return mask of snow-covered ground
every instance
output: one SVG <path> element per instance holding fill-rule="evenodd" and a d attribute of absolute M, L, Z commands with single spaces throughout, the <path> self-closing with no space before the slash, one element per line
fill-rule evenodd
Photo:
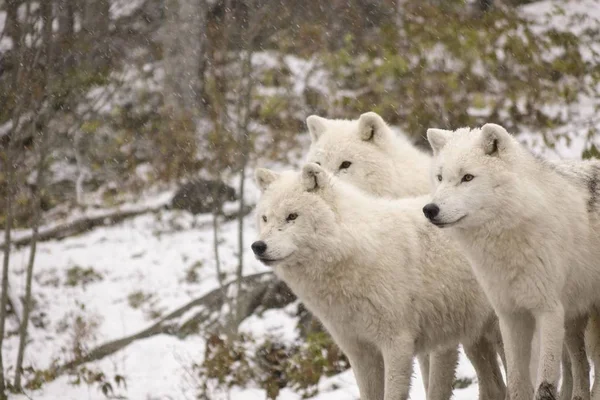
<path fill-rule="evenodd" d="M 34 293 L 38 303 L 34 317 L 39 314 L 44 328 L 30 327 L 31 341 L 27 348 L 25 365 L 31 365 L 37 369 L 47 368 L 53 360 L 64 361 L 66 349 L 72 348 L 75 319 L 82 318 L 97 327 L 85 345 L 90 348 L 96 345 L 134 333 L 151 325 L 158 317 L 218 287 L 213 258 L 212 228 L 209 215 L 197 216 L 196 223 L 201 229 L 192 228 L 193 217 L 185 212 L 173 211 L 162 211 L 157 214 L 150 213 L 127 220 L 115 226 L 98 228 L 88 233 L 60 241 L 39 243 L 35 270 Z M 99 368 L 108 373 L 116 372 L 125 376 L 128 384 L 127 396 L 133 399 L 146 399 L 148 394 L 160 398 L 181 398 L 178 376 L 184 376 L 184 368 L 190 368 L 192 361 L 199 362 L 203 353 L 203 341 L 193 337 L 183 340 L 164 335 L 139 341 L 111 357 L 98 363 Z M 44 388 L 43 392 L 30 394 L 35 398 L 53 399 L 64 398 L 103 398 L 102 394 L 94 388 L 88 395 L 87 388 L 77 388 L 67 385 L 67 378 L 61 378 Z M 223 224 L 220 233 L 223 239 L 220 247 L 224 272 L 233 272 L 236 265 L 237 231 L 236 222 Z M 28 247 L 12 252 L 11 263 L 11 285 L 14 292 L 23 293 L 25 284 L 25 270 L 29 254 Z M 17 346 L 17 336 L 10 336 L 2 349 L 6 360 L 14 363 Z M 246 274 L 269 271 L 245 251 Z M 90 268 L 89 283 L 69 284 L 69 271 L 84 271 Z M 248 216 L 245 237 L 246 243 L 252 243 L 254 219 Z M 191 280 L 185 277 L 192 268 L 198 277 Z M 249 202 L 255 202 L 255 191 L 249 190 Z M 7 331 L 16 331 L 16 323 L 12 320 Z M 135 308 L 131 306 L 132 299 L 138 300 L 139 305 Z M 136 208 L 130 205 L 126 209 Z"/>
<path fill-rule="evenodd" d="M 97 228 L 88 233 L 58 241 L 40 242 L 35 270 L 34 289 L 37 306 L 34 316 L 37 327 L 30 325 L 31 340 L 28 344 L 25 365 L 40 369 L 47 368 L 55 360 L 64 361 L 72 346 L 77 324 L 83 319 L 92 329 L 84 344 L 88 349 L 105 342 L 135 333 L 151 325 L 158 317 L 218 287 L 213 258 L 212 229 L 209 216 L 197 216 L 196 228 L 192 227 L 192 216 L 184 212 L 164 210 L 135 217 L 114 226 Z M 203 361 L 204 340 L 194 334 L 182 340 L 170 335 L 158 335 L 135 342 L 124 349 L 100 361 L 90 363 L 89 368 L 99 368 L 110 378 L 118 373 L 126 378 L 127 390 L 115 388 L 116 392 L 130 399 L 195 399 L 195 387 L 190 365 Z M 287 309 L 266 311 L 262 316 L 252 316 L 242 324 L 241 330 L 258 338 L 270 335 L 284 341 L 292 341 L 297 337 L 295 317 L 290 305 Z M 69 376 L 63 376 L 36 391 L 28 392 L 29 398 L 46 400 L 105 399 L 96 385 L 71 385 Z M 321 381 L 319 394 L 314 399 L 329 400 L 358 399 L 358 390 L 351 370 Z M 236 266 L 237 222 L 222 224 L 220 248 L 224 272 L 233 273 Z M 29 248 L 22 248 L 13 252 L 11 263 L 11 286 L 16 293 L 24 293 L 25 272 Z M 255 234 L 254 215 L 250 214 L 246 219 L 245 275 L 269 270 L 254 259 L 249 248 Z M 228 399 L 236 400 L 265 399 L 263 390 L 234 388 L 228 395 Z M 8 365 L 15 363 L 18 340 L 15 334 L 5 341 L 3 354 Z M 68 271 L 77 267 L 81 270 L 93 269 L 89 281 L 70 286 Z M 416 365 L 412 399 L 424 399 L 421 377 Z M 472 367 L 462 354 L 458 376 L 475 378 Z M 476 385 L 456 391 L 455 399 L 473 399 L 478 389 Z M 301 395 L 285 388 L 279 398 L 287 400 L 300 399 Z M 250 179 L 248 197 L 250 203 L 257 201 L 258 193 Z M 197 279 L 191 281 L 185 277 L 194 265 Z M 17 323 L 11 319 L 7 330 L 15 332 Z M 139 202 L 144 205 L 157 203 L 145 198 Z M 131 303 L 135 297 L 140 303 L 135 309 Z M 159 194 L 155 198 L 164 199 L 166 194 Z"/>
<path fill-rule="evenodd" d="M 33 315 L 25 364 L 39 370 L 47 368 L 54 362 L 68 359 L 76 335 L 83 336 L 82 344 L 88 349 L 100 344 L 135 333 L 153 324 L 161 316 L 218 287 L 214 263 L 212 229 L 209 216 L 198 216 L 194 228 L 192 216 L 184 212 L 162 210 L 155 213 L 148 213 L 109 227 L 99 227 L 88 233 L 58 241 L 39 243 L 35 271 L 34 292 L 37 305 Z M 192 375 L 191 364 L 202 362 L 205 346 L 204 340 L 194 334 L 182 339 L 169 335 L 156 335 L 133 343 L 122 350 L 89 366 L 104 371 L 109 378 L 118 373 L 126 378 L 127 390 L 115 388 L 116 392 L 134 400 L 157 399 L 195 399 L 197 381 Z M 547 149 L 538 133 L 524 132 L 519 138 L 529 147 L 550 157 L 579 158 L 588 142 L 586 135 L 592 125 L 600 130 L 600 121 L 596 116 L 596 100 L 582 98 L 581 102 L 571 107 L 575 117 L 569 126 L 559 128 L 556 133 L 568 136 L 559 140 L 554 150 Z M 241 330 L 259 338 L 269 335 L 285 341 L 294 341 L 297 318 L 287 309 L 266 311 L 262 316 L 252 316 L 242 324 Z M 106 399 L 96 385 L 71 385 L 69 377 L 63 376 L 24 396 L 13 396 L 14 399 L 67 400 Z M 323 380 L 319 384 L 320 393 L 313 399 L 326 400 L 358 399 L 358 390 L 351 370 Z M 223 271 L 232 275 L 237 264 L 237 222 L 222 224 L 220 249 Z M 25 285 L 25 271 L 30 249 L 24 247 L 12 253 L 10 283 L 15 294 L 22 295 Z M 270 270 L 254 260 L 249 247 L 255 236 L 254 213 L 246 217 L 244 260 L 246 275 Z M 295 92 L 326 77 L 317 73 L 308 80 L 312 60 L 303 64 L 289 56 L 286 61 L 296 78 Z M 13 334 L 7 338 L 2 349 L 6 367 L 14 364 L 17 350 L 16 321 L 10 318 L 7 331 Z M 600 9 L 594 0 L 577 0 L 570 2 L 570 11 L 586 13 L 590 18 L 599 18 Z M 127 205 L 122 208 L 133 210 L 165 204 L 171 193 L 160 193 Z M 222 399 L 240 400 L 265 399 L 264 390 L 235 388 Z M 523 8 L 529 15 L 550 13 L 556 1 L 542 1 Z M 417 400 L 425 399 L 419 368 L 415 364 L 411 398 Z M 462 352 L 457 377 L 476 378 L 472 367 Z M 467 388 L 455 390 L 453 399 L 475 399 L 478 391 L 476 383 Z M 128 15 L 134 2 L 117 1 L 111 10 L 114 15 Z M 248 203 L 256 203 L 259 192 L 248 178 Z M 279 398 L 283 400 L 299 400 L 301 395 L 285 388 Z M 273 61 L 272 55 L 262 53 L 256 60 L 268 67 Z M 559 27 L 563 21 L 564 16 L 553 16 Z M 191 270 L 195 276 L 194 280 L 189 278 Z M 0 13 L 0 26 L 5 17 Z M 0 50 L 7 44 L 0 41 Z M 26 232 L 16 232 L 17 238 Z M 92 212 L 98 215 L 106 210 Z M 69 219 L 81 216 L 72 214 Z"/>

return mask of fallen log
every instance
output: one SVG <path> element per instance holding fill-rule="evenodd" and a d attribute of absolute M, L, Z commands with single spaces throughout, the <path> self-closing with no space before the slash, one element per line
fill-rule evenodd
<path fill-rule="evenodd" d="M 130 218 L 160 209 L 156 207 L 138 210 L 118 211 L 111 213 L 88 217 L 84 217 L 48 228 L 41 228 L 38 234 L 38 242 L 53 240 L 59 240 L 86 232 L 99 226 L 112 225 L 116 224 Z M 31 243 L 33 235 L 27 235 L 20 238 L 12 240 L 11 244 L 16 247 L 28 246 Z M 5 250 L 5 243 L 1 243 L 0 249 Z"/>
<path fill-rule="evenodd" d="M 38 236 L 38 242 L 53 240 L 61 240 L 73 236 L 84 233 L 100 226 L 108 226 L 117 224 L 127 219 L 148 213 L 157 212 L 165 206 L 159 206 L 136 210 L 118 211 L 101 215 L 88 217 L 84 217 L 55 226 L 47 228 L 40 229 Z M 28 235 L 12 240 L 11 244 L 16 247 L 21 247 L 29 245 L 32 239 L 32 235 Z M 225 221 L 231 221 L 238 217 L 238 210 L 228 212 L 223 215 Z M 253 207 L 249 206 L 243 210 L 244 216 L 248 215 L 252 211 Z M 5 250 L 5 243 L 0 243 L 0 250 Z"/>
<path fill-rule="evenodd" d="M 197 333 L 200 329 L 214 327 L 219 321 L 218 312 L 227 302 L 229 288 L 238 284 L 235 280 L 228 283 L 221 288 L 216 289 L 192 301 L 173 311 L 149 327 L 134 334 L 105 343 L 91 350 L 84 356 L 54 368 L 53 375 L 58 376 L 83 364 L 101 359 L 117 352 L 135 341 L 160 334 L 174 335 L 182 338 L 193 333 Z M 270 289 L 278 285 L 280 281 L 270 272 L 266 272 L 243 277 L 242 286 L 243 293 L 241 299 L 245 305 L 242 320 L 253 313 L 261 304 L 263 299 Z M 199 310 L 191 317 L 181 321 L 180 317 L 197 308 Z"/>

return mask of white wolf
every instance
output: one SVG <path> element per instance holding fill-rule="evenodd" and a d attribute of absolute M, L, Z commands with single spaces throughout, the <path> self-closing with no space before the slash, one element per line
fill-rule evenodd
<path fill-rule="evenodd" d="M 307 158 L 307 162 L 316 162 L 340 178 L 372 194 L 396 198 L 424 194 L 430 191 L 429 171 L 432 159 L 426 154 L 415 148 L 405 137 L 395 135 L 380 116 L 372 111 L 361 115 L 358 120 L 332 120 L 316 116 L 307 117 L 307 123 L 312 142 Z M 563 384 L 561 390 L 561 399 L 566 400 L 571 399 L 572 385 L 571 364 L 568 353 L 563 351 Z M 582 348 L 575 363 L 579 370 L 574 371 L 579 389 L 587 387 L 588 375 L 584 367 L 587 363 L 584 350 Z M 419 360 L 426 392 L 428 391 L 429 362 L 426 354 L 419 354 Z M 445 354 L 448 366 L 453 360 L 452 354 Z M 438 354 L 435 361 L 439 364 L 445 358 Z M 594 387 L 600 400 L 600 383 Z M 575 390 L 575 397 L 582 390 Z M 438 387 L 438 381 L 431 384 Z M 595 348 L 600 353 L 600 345 Z M 503 355 L 501 347 L 498 351 Z M 579 340 L 583 340 L 580 333 Z M 577 322 L 582 324 L 585 320 Z"/>
<path fill-rule="evenodd" d="M 312 115 L 307 118 L 307 124 L 312 142 L 306 161 L 319 163 L 327 170 L 371 194 L 397 198 L 430 194 L 429 169 L 431 160 L 429 155 L 419 150 L 404 137 L 394 134 L 381 117 L 372 111 L 361 115 L 358 120 L 331 120 Z"/>
<path fill-rule="evenodd" d="M 600 205 L 600 162 L 554 164 L 542 161 L 529 154 L 502 126 L 487 123 L 480 129 L 460 129 L 455 132 L 429 128 L 427 135 L 434 152 L 432 178 L 435 187 L 433 200 L 422 209 L 434 225 L 445 228 L 458 241 L 471 263 L 478 279 L 499 316 L 508 367 L 508 384 L 511 400 L 530 400 L 534 393 L 528 368 L 533 330 L 537 329 L 540 340 L 540 356 L 535 384 L 536 400 L 555 399 L 563 338 L 573 357 L 573 398 L 589 399 L 589 368 L 585 354 L 582 331 L 586 314 L 600 299 L 600 230 L 598 212 Z M 569 321 L 565 337 L 565 316 Z"/>
<path fill-rule="evenodd" d="M 332 120 L 313 115 L 306 120 L 312 142 L 307 158 L 307 162 L 313 162 L 323 166 L 329 172 L 369 193 L 380 196 L 398 198 L 428 194 L 430 190 L 429 171 L 431 160 L 429 155 L 419 150 L 404 137 L 396 135 L 379 115 L 373 112 L 368 112 L 361 115 L 358 120 Z M 437 364 L 436 368 L 455 369 L 459 349 L 449 349 L 443 354 L 438 353 L 431 356 Z M 441 382 L 429 381 L 430 357 L 429 353 L 420 353 L 418 357 L 426 393 L 431 385 L 432 390 L 439 390 Z M 495 378 L 478 376 L 479 382 Z M 480 356 L 494 358 L 493 353 Z M 495 345 L 502 351 L 501 342 Z M 446 382 L 448 386 L 453 382 Z"/>
<path fill-rule="evenodd" d="M 259 239 L 251 245 L 259 261 L 273 267 L 275 271 L 321 321 L 348 357 L 355 373 L 362 400 L 407 400 L 412 372 L 412 358 L 416 353 L 455 348 L 461 342 L 480 376 L 495 376 L 494 382 L 480 382 L 480 399 L 504 399 L 505 389 L 497 360 L 479 356 L 491 352 L 490 338 L 485 335 L 494 331 L 495 315 L 473 275 L 467 261 L 440 231 L 427 222 L 421 211 L 421 204 L 426 198 L 394 200 L 372 197 L 331 175 L 316 164 L 307 164 L 300 173 L 288 172 L 280 174 L 264 169 L 256 170 L 256 180 L 263 193 L 257 207 Z M 452 381 L 454 372 L 447 369 L 437 370 L 432 362 L 431 375 L 438 382 Z M 451 395 L 451 385 L 440 385 L 437 390 L 430 390 L 429 399 L 448 399 Z"/>

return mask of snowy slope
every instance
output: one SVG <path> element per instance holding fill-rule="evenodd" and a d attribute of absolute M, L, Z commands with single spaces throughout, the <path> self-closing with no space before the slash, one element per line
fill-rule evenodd
<path fill-rule="evenodd" d="M 142 330 L 156 320 L 151 318 L 152 312 L 164 314 L 218 287 L 213 260 L 212 232 L 208 216 L 199 216 L 196 221 L 200 229 L 192 228 L 192 216 L 184 212 L 162 211 L 157 214 L 147 214 L 123 222 L 115 226 L 98 228 L 88 233 L 63 240 L 39 243 L 35 274 L 34 291 L 38 305 L 34 315 L 44 312 L 44 329 L 31 327 L 31 341 L 28 345 L 25 364 L 40 369 L 47 368 L 53 360 L 65 360 L 65 349 L 72 347 L 74 322 L 78 315 L 98 325 L 87 344 L 88 348 Z M 190 373 L 190 365 L 201 362 L 204 352 L 204 341 L 195 335 L 182 340 L 166 334 L 135 342 L 121 351 L 90 366 L 99 368 L 108 375 L 121 374 L 127 378 L 127 391 L 117 391 L 131 399 L 194 399 L 194 380 Z M 252 316 L 242 324 L 241 330 L 259 337 L 271 335 L 287 341 L 294 341 L 296 320 L 288 309 L 267 311 L 262 317 Z M 68 377 L 62 377 L 27 395 L 35 399 L 104 399 L 103 395 L 96 386 L 70 386 Z M 348 372 L 322 381 L 317 399 L 327 400 L 358 399 L 358 392 L 352 372 Z M 223 241 L 220 247 L 224 272 L 233 273 L 236 263 L 237 223 L 231 222 L 222 225 L 221 233 Z M 11 264 L 11 284 L 16 292 L 23 293 L 28 247 L 14 251 Z M 246 217 L 245 248 L 246 275 L 269 270 L 254 260 L 249 247 L 255 236 L 254 218 L 253 214 Z M 67 286 L 67 271 L 76 266 L 90 268 L 101 277 L 84 285 Z M 235 389 L 226 397 L 233 400 L 264 399 L 265 393 L 257 389 Z M 13 335 L 6 340 L 3 355 L 9 364 L 16 359 L 17 337 Z M 424 399 L 421 379 L 416 365 L 412 399 Z M 127 297 L 136 292 L 150 296 L 148 301 L 137 308 L 132 308 Z M 467 389 L 455 391 L 457 400 L 474 398 L 477 389 L 475 385 Z M 199 262 L 203 265 L 197 269 L 198 282 L 187 282 L 185 278 L 190 266 Z M 474 372 L 463 355 L 458 376 L 474 377 Z M 281 399 L 301 399 L 300 395 L 286 389 L 280 394 Z M 255 202 L 259 194 L 249 179 L 249 203 Z M 17 329 L 13 320 L 8 331 Z M 85 303 L 85 311 L 79 307 Z"/>
<path fill-rule="evenodd" d="M 580 159 L 583 151 L 588 149 L 593 143 L 596 147 L 600 147 L 600 135 L 589 138 L 590 131 L 600 132 L 600 117 L 597 110 L 600 106 L 600 99 L 580 94 L 578 101 L 566 107 L 555 106 L 551 108 L 552 112 L 566 117 L 567 125 L 558 127 L 546 132 L 546 138 L 538 132 L 519 132 L 519 139 L 537 153 L 542 154 L 549 158 Z M 556 29 L 560 31 L 569 31 L 579 36 L 585 29 L 597 29 L 600 25 L 600 8 L 596 0 L 574 0 L 567 2 L 556 0 L 543 0 L 521 7 L 524 15 L 538 22 L 537 30 L 543 30 Z M 585 60 L 597 59 L 600 54 L 600 42 L 582 43 L 582 54 Z M 548 146 L 547 143 L 554 143 L 554 148 Z M 593 85 L 592 79 L 588 79 L 588 84 Z"/>

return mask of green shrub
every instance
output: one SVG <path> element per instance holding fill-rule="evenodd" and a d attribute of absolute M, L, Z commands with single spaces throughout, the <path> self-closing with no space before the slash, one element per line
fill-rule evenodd
<path fill-rule="evenodd" d="M 193 366 L 199 377 L 199 398 L 208 399 L 210 394 L 209 388 L 225 391 L 234 386 L 246 387 L 251 384 L 266 390 L 267 399 L 276 399 L 281 389 L 290 388 L 307 397 L 316 395 L 320 378 L 337 374 L 349 368 L 349 362 L 327 333 L 319 332 L 309 335 L 304 342 L 300 341 L 293 344 L 282 343 L 273 338 L 266 338 L 260 343 L 248 335 L 242 335 L 232 341 L 217 335 L 208 336 L 204 363 Z"/>

